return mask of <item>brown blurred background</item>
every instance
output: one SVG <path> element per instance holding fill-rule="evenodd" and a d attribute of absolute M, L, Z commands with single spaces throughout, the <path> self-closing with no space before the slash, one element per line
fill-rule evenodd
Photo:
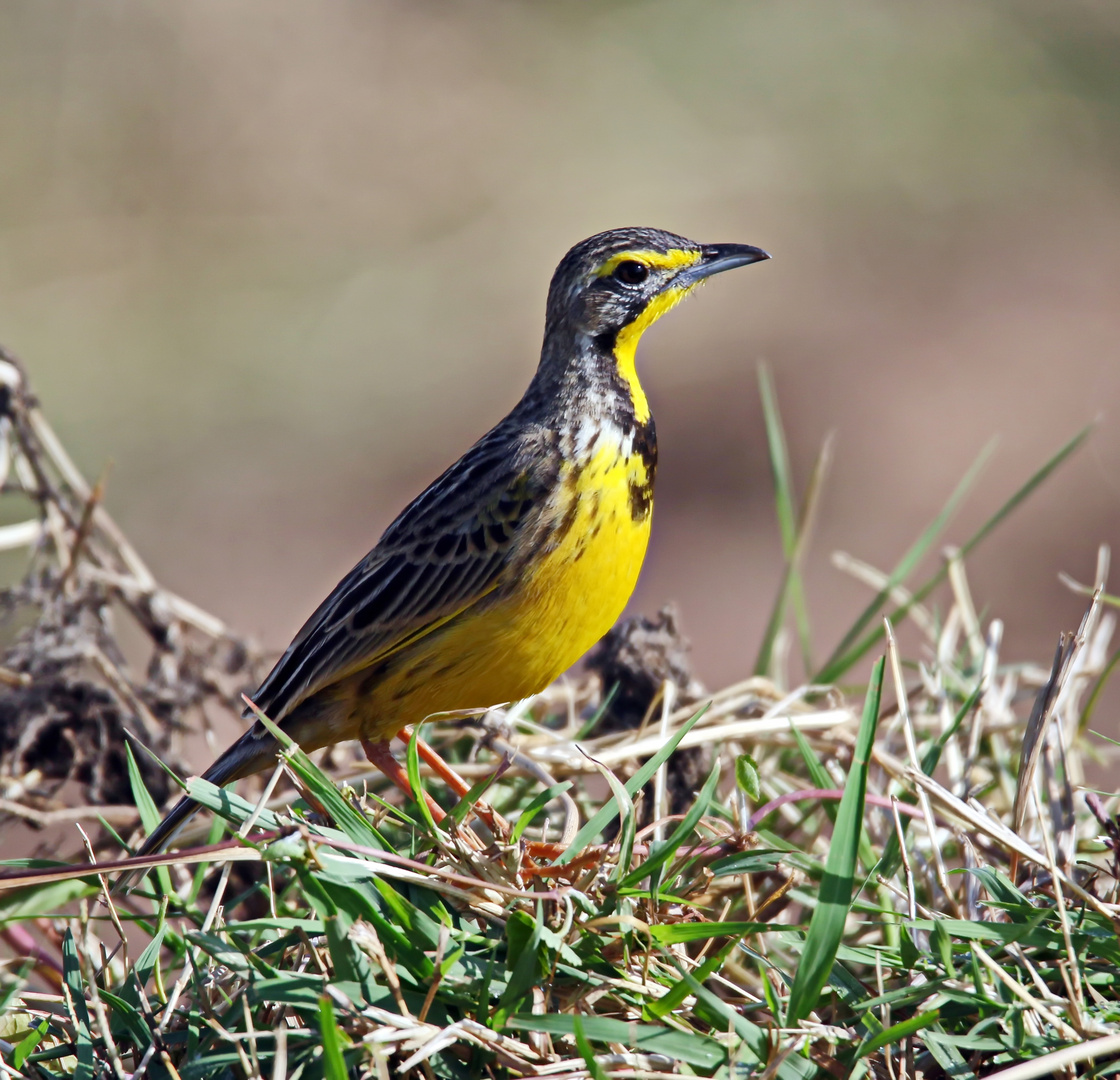
<path fill-rule="evenodd" d="M 1098 543 L 1120 539 L 1120 6 L 1095 2 L 697 2 L 196 0 L 6 1 L 0 8 L 0 339 L 25 358 L 49 415 L 89 475 L 114 462 L 107 502 L 164 582 L 277 650 L 405 502 L 516 401 L 536 362 L 548 276 L 569 244 L 604 227 L 655 224 L 704 241 L 744 241 L 768 247 L 774 262 L 718 279 L 647 337 L 639 361 L 661 432 L 662 468 L 652 550 L 632 608 L 646 613 L 676 599 L 700 675 L 713 686 L 749 673 L 779 577 L 780 557 L 755 377 L 759 359 L 773 368 L 801 486 L 824 434 L 837 431 L 837 455 L 806 572 L 819 652 L 826 652 L 869 595 L 828 563 L 837 547 L 888 568 L 932 517 L 983 445 L 998 434 L 999 452 L 945 539 L 959 541 L 1082 424 L 1103 418 L 1092 442 L 969 562 L 977 605 L 1007 622 L 1005 659 L 1048 660 L 1058 631 L 1075 626 L 1083 604 L 1056 581 L 1059 569 L 1090 580 Z"/>

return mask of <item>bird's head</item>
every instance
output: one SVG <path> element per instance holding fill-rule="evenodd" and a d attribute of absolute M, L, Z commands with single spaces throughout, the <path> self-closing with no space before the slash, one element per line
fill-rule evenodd
<path fill-rule="evenodd" d="M 738 244 L 702 245 L 666 231 L 646 228 L 623 228 L 600 233 L 574 246 L 558 265 L 549 290 L 547 326 L 554 332 L 565 326 L 592 339 L 613 351 L 619 338 L 634 339 L 709 276 L 771 257 L 760 248 Z"/>
<path fill-rule="evenodd" d="M 641 424 L 649 419 L 649 407 L 635 371 L 635 351 L 642 333 L 708 277 L 729 269 L 768 259 L 770 254 L 759 248 L 740 244 L 702 245 L 665 231 L 646 228 L 624 228 L 600 233 L 574 246 L 561 261 L 550 284 L 541 370 L 546 373 L 568 370 L 602 372 L 606 364 L 616 384 L 628 389 L 634 415 Z"/>

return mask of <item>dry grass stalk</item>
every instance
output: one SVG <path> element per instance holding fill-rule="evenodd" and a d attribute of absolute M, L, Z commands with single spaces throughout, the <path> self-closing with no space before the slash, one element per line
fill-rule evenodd
<path fill-rule="evenodd" d="M 431 830 L 377 796 L 384 789 L 346 748 L 329 756 L 344 798 L 295 750 L 251 800 L 226 796 L 235 838 L 200 848 L 186 831 L 182 850 L 144 863 L 177 868 L 170 892 L 91 909 L 81 877 L 109 873 L 112 859 L 76 868 L 25 869 L 0 880 L 0 905 L 73 883 L 80 912 L 67 924 L 12 919 L 20 947 L 62 950 L 51 994 L 23 986 L 13 1007 L 51 1032 L 39 1053 L 74 1046 L 120 1080 L 192 1069 L 181 1048 L 191 1039 L 221 1067 L 283 1079 L 310 1065 L 326 1073 L 333 1046 L 347 1070 L 370 1076 L 453 1077 L 469 1063 L 487 1076 L 640 1077 L 731 1074 L 729 1052 L 751 1062 L 755 1078 L 869 1071 L 894 1078 L 991 1071 L 1026 1046 L 1035 1059 L 1000 1074 L 1023 1078 L 1120 1053 L 1115 986 L 1085 938 L 1119 919 L 1120 827 L 1099 799 L 1089 815 L 1078 799 L 1088 692 L 1108 669 L 1113 620 L 1102 614 L 1107 558 L 1103 553 L 1087 615 L 1049 672 L 1001 661 L 1003 624 L 979 622 L 960 551 L 948 552 L 946 615 L 885 574 L 847 559 L 846 569 L 906 606 L 921 645 L 916 660 L 904 660 L 890 622 L 885 630 L 895 703 L 883 707 L 866 781 L 859 855 L 832 984 L 802 1023 L 786 1025 L 789 986 L 804 959 L 804 925 L 829 902 L 821 875 L 840 828 L 830 811 L 855 776 L 857 705 L 832 685 L 791 688 L 759 675 L 709 695 L 688 675 L 672 642 L 641 671 L 654 690 L 631 701 L 635 726 L 595 731 L 589 719 L 610 706 L 600 677 L 563 682 L 528 703 L 431 725 L 464 775 L 483 777 L 508 762 L 485 796 L 496 807 L 495 836 L 463 826 Z M 76 470 L 28 396 L 20 367 L 0 355 L 0 381 L 9 389 L 0 460 L 39 509 L 38 520 L 0 531 L 0 543 L 34 544 L 32 575 L 7 598 L 44 613 L 31 635 L 2 661 L 0 696 L 78 686 L 157 746 L 204 701 L 236 701 L 251 655 L 218 621 L 160 587 Z M 9 754 L 4 808 L 40 825 L 69 823 L 81 812 L 54 803 L 47 777 L 9 764 L 26 761 L 27 741 Z M 693 721 L 700 705 L 707 709 L 677 746 L 702 749 L 722 771 L 699 777 L 680 807 L 670 799 L 681 757 L 649 762 Z M 133 675 L 114 640 L 108 610 L 136 621 L 153 642 L 144 678 Z M 111 950 L 142 925 L 164 927 L 151 970 L 129 983 L 139 949 Z M 569 851 L 584 822 L 613 799 L 618 824 Z M 313 805 L 336 807 L 328 823 L 275 793 L 285 771 Z M 757 763 L 755 804 L 732 781 L 742 750 Z M 1111 871 L 1082 857 L 1103 828 L 1114 858 Z M 984 1043 L 989 1027 L 1002 1033 L 998 1050 L 957 1051 Z M 977 1014 L 957 1029 L 953 1011 L 974 1000 Z M 129 1014 L 116 1008 L 126 989 L 137 996 Z M 544 805 L 538 793 L 573 781 Z M 582 781 L 601 775 L 608 797 Z M 777 647 L 767 672 L 783 671 Z"/>

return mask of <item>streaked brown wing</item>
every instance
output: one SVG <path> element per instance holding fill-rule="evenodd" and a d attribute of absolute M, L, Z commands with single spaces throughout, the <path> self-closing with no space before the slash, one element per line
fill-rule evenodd
<path fill-rule="evenodd" d="M 515 538 L 541 504 L 542 488 L 517 461 L 516 449 L 497 427 L 410 504 L 386 531 L 375 548 L 347 574 L 305 624 L 252 699 L 277 722 L 308 696 L 388 655 L 405 642 L 417 639 L 461 612 L 495 588 Z"/>

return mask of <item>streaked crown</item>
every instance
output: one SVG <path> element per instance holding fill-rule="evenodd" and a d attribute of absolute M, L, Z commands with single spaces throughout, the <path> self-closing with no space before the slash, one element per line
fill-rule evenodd
<path fill-rule="evenodd" d="M 663 299 L 658 308 L 671 306 L 707 277 L 726 269 L 769 258 L 763 250 L 745 245 L 702 245 L 676 234 L 652 228 L 623 228 L 600 233 L 576 244 L 562 259 L 552 278 L 547 305 L 546 334 L 555 332 L 564 326 L 595 338 L 611 337 L 640 318 L 654 300 Z"/>

